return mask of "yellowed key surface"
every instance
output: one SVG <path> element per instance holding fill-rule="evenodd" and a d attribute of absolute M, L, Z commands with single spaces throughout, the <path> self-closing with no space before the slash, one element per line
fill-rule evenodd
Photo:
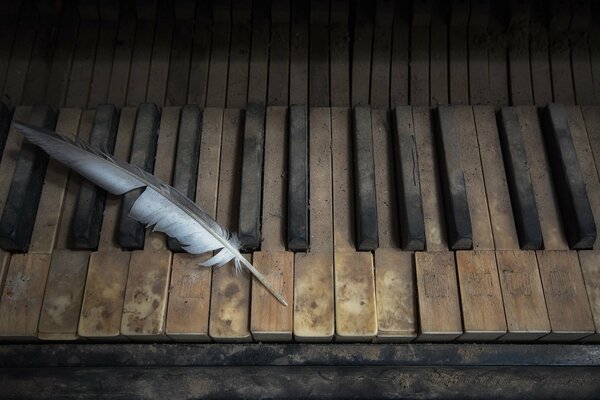
<path fill-rule="evenodd" d="M 458 251 L 456 255 L 457 268 L 463 319 L 464 333 L 459 339 L 463 340 L 493 340 L 505 334 L 507 330 L 503 302 L 494 251 Z"/>
<path fill-rule="evenodd" d="M 235 270 L 234 262 L 231 261 L 225 265 L 213 270 L 211 304 L 210 308 L 209 335 L 216 341 L 250 341 L 250 289 L 251 277 L 247 271 L 237 274 Z M 242 146 L 242 114 L 240 110 L 226 109 L 223 114 L 223 128 L 221 150 L 221 157 L 217 203 L 217 221 L 233 231 L 237 227 L 240 191 L 240 181 Z"/>
<path fill-rule="evenodd" d="M 73 340 L 78 338 L 78 328 L 89 259 L 89 251 L 55 250 L 52 256 L 50 267 L 39 325 L 39 338 L 46 340 Z"/>
<path fill-rule="evenodd" d="M 166 333 L 174 340 L 209 341 L 209 317 L 212 277 L 212 270 L 198 265 L 212 256 L 211 254 L 197 255 L 182 254 L 173 255 L 170 291 L 168 304 Z M 200 207 L 212 217 L 216 216 L 219 169 L 221 150 L 223 109 L 208 108 L 203 111 L 203 120 L 198 172 L 196 190 L 196 201 Z"/>
<path fill-rule="evenodd" d="M 267 111 L 266 121 L 263 190 L 262 236 L 261 251 L 253 253 L 253 265 L 266 276 L 268 281 L 275 285 L 275 290 L 284 295 L 288 302 L 288 307 L 281 305 L 255 278 L 252 283 L 251 321 L 250 329 L 255 340 L 274 341 L 292 341 L 293 328 L 293 293 L 294 271 L 294 256 L 292 252 L 285 251 L 285 220 L 287 193 L 286 181 L 284 177 L 287 169 L 287 132 L 287 109 L 282 107 L 269 107 Z"/>
<path fill-rule="evenodd" d="M 122 340 L 120 331 L 127 279 L 129 270 L 130 253 L 112 250 L 106 250 L 92 253 L 90 259 L 78 331 L 80 336 L 97 339 L 116 340 Z"/>
<path fill-rule="evenodd" d="M 137 340 L 167 340 L 165 333 L 167 298 L 171 268 L 172 254 L 166 247 L 166 238 L 163 233 L 148 231 L 146 237 L 143 251 L 132 251 L 121 326 L 121 334 Z M 179 107 L 167 107 L 162 110 L 154 170 L 154 175 L 163 182 L 170 182 L 174 164 L 180 111 Z"/>
<path fill-rule="evenodd" d="M 573 251 L 537 251 L 537 256 L 552 333 L 543 338 L 543 340 L 555 340 L 566 341 L 577 340 L 594 333 L 595 328 L 577 253 Z"/>
<path fill-rule="evenodd" d="M 8 272 L 0 301 L 0 339 L 23 340 L 36 340 L 38 324 L 50 261 L 50 255 L 44 254 L 15 254 L 11 258 Z"/>
<path fill-rule="evenodd" d="M 356 252 L 353 238 L 354 214 L 353 171 L 352 158 L 350 153 L 351 145 L 351 134 L 350 111 L 344 108 L 332 108 L 331 113 L 333 201 L 334 259 L 335 309 L 336 339 L 340 341 L 365 341 L 372 340 L 377 333 L 377 323 L 374 280 L 373 257 L 370 252 Z"/>
<path fill-rule="evenodd" d="M 600 251 L 581 251 L 578 252 L 587 293 L 595 326 L 595 333 L 583 339 L 583 341 L 592 341 L 596 342 L 600 341 Z"/>
<path fill-rule="evenodd" d="M 411 341 L 417 333 L 415 271 L 412 252 L 405 252 L 398 248 L 400 242 L 399 235 L 399 225 L 397 221 L 397 199 L 391 122 L 386 110 L 372 110 L 372 122 L 373 144 L 375 168 L 379 247 L 374 253 L 376 298 L 378 323 L 377 342 L 396 341 Z M 414 130 L 414 124 L 411 109 L 409 121 L 405 121 L 405 128 Z"/>
<path fill-rule="evenodd" d="M 420 321 L 420 330 L 419 341 L 448 341 L 456 338 L 463 333 L 455 264 L 454 253 L 450 252 L 420 252 L 415 254 L 417 284 Z"/>
<path fill-rule="evenodd" d="M 508 332 L 501 340 L 535 340 L 550 333 L 550 326 L 535 253 L 531 251 L 500 251 L 496 253 L 498 269 L 506 314 Z"/>
<path fill-rule="evenodd" d="M 330 341 L 334 335 L 335 316 L 334 315 L 333 234 L 331 170 L 331 119 L 330 110 L 326 108 L 311 108 L 309 114 L 309 169 L 310 181 L 309 186 L 310 200 L 310 251 L 306 253 L 295 253 L 294 302 L 294 338 L 298 341 Z"/>

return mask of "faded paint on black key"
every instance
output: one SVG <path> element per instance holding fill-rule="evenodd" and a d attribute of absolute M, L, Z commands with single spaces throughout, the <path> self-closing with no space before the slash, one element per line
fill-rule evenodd
<path fill-rule="evenodd" d="M 569 246 L 574 249 L 591 249 L 596 239 L 596 228 L 585 184 L 568 124 L 568 116 L 566 108 L 562 105 L 556 104 L 551 104 L 542 110 L 542 119 L 544 130 L 544 137 L 553 179 L 561 215 Z"/>
<path fill-rule="evenodd" d="M 395 108 L 394 128 L 395 136 L 394 146 L 396 165 L 396 179 L 398 191 L 399 213 L 399 219 L 402 247 L 406 250 L 416 251 L 425 249 L 425 237 L 424 222 L 420 181 L 412 112 L 412 107 L 408 106 Z"/>
<path fill-rule="evenodd" d="M 194 105 L 187 105 L 182 108 L 181 113 L 178 135 L 176 161 L 173 179 L 173 186 L 193 201 L 195 201 L 198 165 L 201 142 L 202 112 L 198 106 Z M 172 251 L 181 251 L 180 244 L 176 239 L 169 237 L 167 242 L 168 248 Z"/>
<path fill-rule="evenodd" d="M 139 105 L 137 116 L 131 153 L 129 162 L 141 168 L 147 172 L 152 173 L 154 169 L 160 114 L 158 107 L 154 104 L 148 103 L 144 103 Z M 144 189 L 138 189 L 125 194 L 123 198 L 119 235 L 119 243 L 122 248 L 129 250 L 140 250 L 144 248 L 145 230 L 145 226 L 137 221 L 128 216 L 130 209 L 141 193 Z"/>
<path fill-rule="evenodd" d="M 355 193 L 356 245 L 358 250 L 363 251 L 375 250 L 378 246 L 377 206 L 376 195 L 371 115 L 371 109 L 367 106 L 360 106 L 355 108 L 353 122 L 353 146 L 355 187 Z"/>
<path fill-rule="evenodd" d="M 262 195 L 262 188 L 265 123 L 265 106 L 249 105 L 245 113 L 245 120 L 242 173 L 240 205 L 238 232 L 244 251 L 257 250 L 260 246 L 261 235 L 260 230 Z"/>
<path fill-rule="evenodd" d="M 308 128 L 307 107 L 303 105 L 292 105 L 290 109 L 289 152 L 289 165 L 287 229 L 287 239 L 288 249 L 294 251 L 307 251 L 309 244 L 308 233 Z"/>
<path fill-rule="evenodd" d="M 106 197 L 106 191 L 87 180 L 84 180 L 80 188 L 78 200 L 72 224 L 72 240 L 73 248 L 83 250 L 96 250 L 98 247 Z M 90 138 L 90 145 L 95 148 L 113 155 L 114 150 L 119 119 L 119 110 L 113 105 L 107 104 L 97 106 Z"/>
<path fill-rule="evenodd" d="M 521 249 L 534 250 L 543 249 L 543 239 L 538 212 L 529 170 L 527 156 L 523 140 L 523 133 L 516 108 L 512 107 L 503 107 L 498 115 L 499 134 L 512 207 Z"/>
<path fill-rule="evenodd" d="M 24 252 L 28 249 L 39 204 L 48 161 L 48 155 L 38 147 L 24 140 L 19 154 L 13 178 L 0 222 L 0 246 L 5 250 L 15 252 Z M 31 115 L 28 122 L 33 125 L 53 130 L 56 124 L 57 113 L 49 106 L 41 105 L 32 107 Z"/>
<path fill-rule="evenodd" d="M 464 250 L 472 248 L 472 230 L 463 170 L 461 161 L 459 137 L 454 112 L 454 106 L 440 106 L 437 111 L 437 147 L 440 160 L 439 164 L 445 214 L 448 242 L 450 249 L 455 250 Z"/>

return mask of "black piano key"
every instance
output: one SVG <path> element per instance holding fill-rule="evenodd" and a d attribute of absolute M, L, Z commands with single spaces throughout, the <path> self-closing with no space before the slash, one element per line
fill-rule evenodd
<path fill-rule="evenodd" d="M 173 180 L 173 186 L 192 200 L 195 201 L 197 178 L 198 164 L 201 141 L 202 112 L 198 106 L 194 105 L 187 105 L 182 108 L 179 126 L 176 159 Z M 179 242 L 174 238 L 169 237 L 167 242 L 168 248 L 172 251 L 181 251 Z"/>
<path fill-rule="evenodd" d="M 395 136 L 394 146 L 396 165 L 396 177 L 398 192 L 399 216 L 401 243 L 403 249 L 412 251 L 425 250 L 425 240 L 424 221 L 418 164 L 412 112 L 412 106 L 397 106 L 394 114 Z"/>
<path fill-rule="evenodd" d="M 498 114 L 499 135 L 511 201 L 520 247 L 527 250 L 543 249 L 543 239 L 539 217 L 532 184 L 529 171 L 528 162 L 523 140 L 523 134 L 516 108 L 512 107 L 503 107 Z"/>
<path fill-rule="evenodd" d="M 106 191 L 85 179 L 81 184 L 75 212 L 72 223 L 72 245 L 74 249 L 85 250 L 96 250 L 98 247 L 106 197 Z M 119 119 L 119 110 L 113 105 L 106 104 L 97 106 L 93 125 L 90 137 L 90 145 L 95 148 L 113 154 L 114 150 Z"/>
<path fill-rule="evenodd" d="M 19 154 L 13 178 L 0 222 L 0 247 L 6 251 L 17 252 L 24 252 L 28 249 L 32 233 L 43 186 L 46 169 L 48 162 L 48 155 L 38 147 L 24 140 Z M 57 116 L 55 111 L 49 106 L 43 105 L 32 107 L 29 123 L 33 125 L 53 130 L 55 128 Z"/>
<path fill-rule="evenodd" d="M 6 142 L 10 128 L 12 117 L 12 109 L 10 108 L 4 103 L 0 103 L 0 161 L 3 155 Z"/>
<path fill-rule="evenodd" d="M 265 131 L 265 107 L 258 105 L 248 105 L 245 114 L 242 173 L 238 233 L 244 251 L 252 251 L 260 248 L 261 234 L 260 236 L 261 218 L 262 189 L 264 141 Z"/>
<path fill-rule="evenodd" d="M 472 248 L 472 229 L 470 217 L 463 170 L 461 161 L 459 136 L 454 114 L 454 106 L 440 106 L 437 110 L 437 148 L 439 161 L 440 177 L 443 195 L 448 244 L 451 250 L 464 250 Z"/>
<path fill-rule="evenodd" d="M 307 107 L 304 105 L 291 105 L 290 110 L 289 148 L 288 151 L 289 163 L 288 168 L 289 172 L 288 191 L 287 239 L 288 249 L 294 251 L 306 251 L 309 245 L 308 224 L 308 128 Z"/>
<path fill-rule="evenodd" d="M 151 103 L 139 104 L 130 158 L 130 163 L 139 167 L 152 174 L 154 167 L 160 117 L 160 111 L 156 105 Z M 144 248 L 145 230 L 145 226 L 137 221 L 128 216 L 130 209 L 141 193 L 143 189 L 139 189 L 125 194 L 123 198 L 119 235 L 119 243 L 122 248 L 129 250 L 140 250 Z"/>
<path fill-rule="evenodd" d="M 369 106 L 360 106 L 355 108 L 353 116 L 353 144 L 355 211 L 356 243 L 357 250 L 364 251 L 375 250 L 378 246 L 377 204 L 376 195 L 371 117 L 371 110 Z"/>
<path fill-rule="evenodd" d="M 542 120 L 544 131 L 544 137 L 559 207 L 569 246 L 573 249 L 591 249 L 596 239 L 596 228 L 583 177 L 569 127 L 567 111 L 563 105 L 555 104 L 550 104 L 542 110 Z"/>

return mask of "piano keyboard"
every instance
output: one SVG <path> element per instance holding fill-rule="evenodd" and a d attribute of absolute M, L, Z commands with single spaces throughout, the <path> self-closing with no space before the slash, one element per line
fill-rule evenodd
<path fill-rule="evenodd" d="M 0 166 L 0 197 L 4 211 L 0 223 L 3 286 L 0 301 L 0 337 L 4 340 L 102 340 L 220 342 L 279 341 L 315 342 L 344 341 L 597 341 L 600 337 L 600 242 L 596 240 L 596 222 L 600 215 L 600 183 L 596 161 L 600 108 L 553 104 L 539 110 L 532 106 L 505 106 L 497 112 L 490 106 L 398 106 L 391 112 L 362 105 L 354 108 L 249 106 L 246 110 L 228 108 L 162 107 L 147 103 L 136 107 L 99 106 L 95 111 L 61 107 L 56 114 L 49 106 L 17 106 L 13 117 L 94 143 L 175 185 L 224 225 L 241 234 L 248 257 L 291 305 L 283 306 L 246 273 L 236 274 L 232 263 L 214 270 L 198 266 L 207 256 L 181 253 L 178 244 L 128 218 L 126 210 L 139 193 L 129 193 L 122 199 L 105 193 L 55 161 L 47 160 L 12 129 L 8 131 Z"/>
<path fill-rule="evenodd" d="M 3 6 L 0 11 L 0 149 L 0 340 L 249 342 L 256 341 L 337 342 L 480 341 L 600 341 L 600 241 L 596 239 L 600 210 L 600 72 L 597 7 L 593 2 L 458 1 L 441 8 L 436 1 L 175 1 L 83 1 L 58 4 L 43 0 Z M 199 266 L 209 255 L 186 255 L 175 240 L 148 231 L 126 214 L 139 192 L 114 198 L 47 157 L 8 127 L 14 118 L 81 138 L 168 181 L 244 240 L 244 253 L 290 303 L 285 308 L 246 273 L 236 275 L 231 265 L 210 270 Z"/>

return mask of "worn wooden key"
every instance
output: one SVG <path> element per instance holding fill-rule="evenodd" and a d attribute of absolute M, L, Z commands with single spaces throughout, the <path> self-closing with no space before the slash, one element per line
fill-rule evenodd
<path fill-rule="evenodd" d="M 91 253 L 82 304 L 78 328 L 79 336 L 102 340 L 123 340 L 120 330 L 131 253 L 122 250 L 118 242 L 122 198 L 115 196 L 107 195 L 103 218 L 98 251 Z M 123 108 L 121 112 L 115 148 L 115 157 L 122 160 L 126 159 L 129 154 L 134 135 L 136 112 L 136 108 Z"/>
<path fill-rule="evenodd" d="M 125 294 L 121 326 L 121 334 L 135 340 L 165 340 L 165 329 L 167 298 L 171 268 L 172 253 L 167 249 L 165 235 L 158 232 L 147 232 L 144 249 L 132 252 Z M 154 175 L 163 182 L 168 182 L 172 174 L 174 163 L 180 112 L 180 107 L 165 107 L 162 112 L 158 137 Z"/>
<path fill-rule="evenodd" d="M 251 277 L 246 271 L 236 274 L 233 260 L 222 267 L 213 270 L 212 279 L 209 327 L 209 336 L 216 341 L 238 342 L 251 340 L 249 325 L 250 297 Z M 242 114 L 241 110 L 233 109 L 226 109 L 223 113 L 223 124 L 219 178 L 217 201 L 217 220 L 233 232 L 237 227 L 239 207 L 238 201 L 240 194 L 240 179 L 243 131 Z M 251 255 L 246 256 L 251 262 Z"/>
<path fill-rule="evenodd" d="M 424 107 L 413 108 L 413 114 L 423 201 L 423 207 L 427 248 L 427 252 L 415 254 L 415 260 L 418 306 L 418 314 L 420 329 L 418 340 L 428 341 L 445 340 L 451 340 L 462 334 L 461 314 L 454 253 L 447 251 L 448 247 L 445 234 L 444 223 L 442 194 L 439 186 L 438 161 L 435 150 L 435 138 L 429 109 Z"/>
<path fill-rule="evenodd" d="M 0 301 L 0 336 L 16 339 L 35 340 L 38 335 L 38 325 L 46 288 L 51 259 L 51 254 L 57 240 L 57 233 L 61 216 L 61 211 L 68 174 L 68 170 L 55 161 L 51 161 L 49 165 L 45 189 L 40 198 L 40 208 L 43 218 L 35 224 L 32 233 L 31 250 L 30 254 L 22 254 L 11 257 L 6 269 L 6 280 Z M 58 128 L 69 134 L 76 134 L 79 123 L 80 110 L 69 110 L 60 113 Z M 72 282 L 76 285 L 80 283 L 79 288 L 74 288 L 75 292 L 83 286 L 75 277 Z M 15 117 L 19 117 L 22 111 L 17 109 Z M 11 131 L 9 135 L 20 135 L 16 131 Z M 4 157 L 2 164 L 6 165 L 8 157 Z"/>
<path fill-rule="evenodd" d="M 411 341 L 417 333 L 416 297 L 414 264 L 412 252 L 401 250 L 400 238 L 401 230 L 394 217 L 397 213 L 401 203 L 397 199 L 396 183 L 399 177 L 394 178 L 394 153 L 392 124 L 387 110 L 372 110 L 373 141 L 375 165 L 379 246 L 374 255 L 375 280 L 377 311 L 377 342 Z M 412 108 L 408 108 L 410 115 L 406 115 L 411 122 L 410 126 L 414 128 L 412 112 Z M 414 150 L 416 156 L 416 140 Z M 421 222 L 424 231 L 423 218 Z"/>
<path fill-rule="evenodd" d="M 481 158 L 474 113 L 475 109 L 471 107 L 456 107 L 456 120 L 459 128 L 461 160 L 463 164 L 467 194 L 469 201 L 469 209 L 473 230 L 473 245 L 474 251 L 462 251 L 456 253 L 456 260 L 463 318 L 463 325 L 464 333 L 459 339 L 464 340 L 493 340 L 506 333 L 506 324 L 502 299 L 494 252 L 494 241 L 490 219 L 488 203 Z"/>
<path fill-rule="evenodd" d="M 210 341 L 209 333 L 209 317 L 212 275 L 212 268 L 204 268 L 199 264 L 212 256 L 210 254 L 202 255 L 193 255 L 185 253 L 175 253 L 173 259 L 167 313 L 166 333 L 172 340 L 191 341 Z M 216 217 L 222 135 L 223 109 L 207 108 L 203 112 L 203 117 L 200 150 L 198 161 L 198 172 L 195 184 L 195 202 L 212 217 Z"/>
<path fill-rule="evenodd" d="M 310 155 L 309 165 L 310 169 L 310 234 L 311 250 L 307 253 L 296 253 L 295 257 L 294 296 L 294 338 L 298 341 L 330 341 L 334 335 L 334 308 L 333 241 L 331 158 L 331 116 L 329 108 L 311 108 L 309 137 Z"/>
<path fill-rule="evenodd" d="M 51 254 L 50 262 L 38 327 L 38 338 L 46 340 L 73 340 L 78 338 L 77 330 L 86 276 L 88 268 L 89 252 L 69 250 L 71 223 L 76 207 L 76 201 L 82 179 L 76 174 L 69 174 L 69 169 L 51 158 L 48 166 L 45 187 L 41 200 L 29 254 Z M 84 139 L 88 137 L 92 129 L 93 112 L 74 109 L 61 109 L 57 125 L 57 131 L 68 134 L 74 134 Z"/>
<path fill-rule="evenodd" d="M 580 262 L 586 289 L 594 322 L 595 333 L 584 338 L 583 341 L 587 341 L 600 342 L 600 252 L 596 250 L 591 251 L 582 251 L 578 252 Z"/>
<path fill-rule="evenodd" d="M 251 319 L 250 327 L 254 340 L 277 341 L 292 341 L 293 308 L 292 304 L 294 281 L 294 253 L 285 250 L 286 204 L 287 187 L 284 177 L 287 170 L 287 154 L 288 136 L 286 131 L 287 109 L 282 107 L 269 107 L 267 111 L 265 133 L 263 192 L 262 219 L 262 236 L 261 251 L 253 253 L 253 262 L 255 267 L 265 275 L 279 293 L 283 293 L 289 304 L 286 308 L 269 294 L 263 286 L 254 279 L 252 285 Z"/>
<path fill-rule="evenodd" d="M 570 251 L 538 251 L 537 256 L 544 292 L 546 304 L 548 308 L 552 332 L 542 339 L 552 341 L 568 341 L 577 340 L 594 333 L 595 329 L 594 323 L 583 277 L 576 252 Z"/>
<path fill-rule="evenodd" d="M 354 209 L 357 205 L 356 196 L 352 196 L 352 188 L 360 187 L 355 178 L 356 168 L 352 168 L 351 145 L 351 137 L 357 133 L 352 132 L 350 122 L 350 110 L 343 108 L 334 108 L 331 110 L 332 150 L 333 205 L 334 259 L 335 304 L 336 340 L 341 341 L 364 341 L 373 339 L 377 333 L 377 322 L 374 279 L 373 257 L 370 252 L 361 251 L 353 238 L 354 225 L 358 223 Z M 371 139 L 371 127 L 369 123 L 367 136 Z M 364 108 L 369 115 L 370 122 L 370 109 Z M 374 209 L 377 205 L 373 204 L 370 209 Z M 373 187 L 375 178 L 373 174 Z"/>

